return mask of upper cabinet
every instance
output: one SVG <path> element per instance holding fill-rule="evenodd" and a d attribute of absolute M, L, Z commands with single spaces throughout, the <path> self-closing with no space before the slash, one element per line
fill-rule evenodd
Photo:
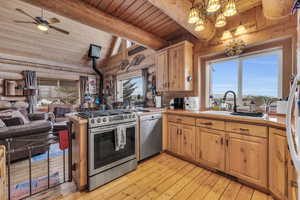
<path fill-rule="evenodd" d="M 193 91 L 193 44 L 187 41 L 185 41 L 169 47 L 158 52 L 156 59 L 156 70 L 157 90 L 161 92 L 170 91 Z"/>

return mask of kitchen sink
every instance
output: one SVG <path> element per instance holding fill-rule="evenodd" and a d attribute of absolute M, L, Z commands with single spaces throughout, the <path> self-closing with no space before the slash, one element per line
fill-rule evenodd
<path fill-rule="evenodd" d="M 242 116 L 257 117 L 263 117 L 263 113 L 259 112 L 232 112 L 231 115 Z"/>
<path fill-rule="evenodd" d="M 211 114 L 226 115 L 242 116 L 247 117 L 263 117 L 263 113 L 259 112 L 234 112 L 222 111 L 218 111 L 210 110 L 208 111 L 202 111 L 201 113 Z"/>

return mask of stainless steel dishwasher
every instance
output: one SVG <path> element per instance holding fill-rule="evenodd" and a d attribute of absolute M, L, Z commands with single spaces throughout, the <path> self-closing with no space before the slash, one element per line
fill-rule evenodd
<path fill-rule="evenodd" d="M 140 160 L 142 160 L 159 153 L 162 151 L 162 115 L 160 114 L 150 114 L 148 115 L 144 115 L 140 117 Z"/>

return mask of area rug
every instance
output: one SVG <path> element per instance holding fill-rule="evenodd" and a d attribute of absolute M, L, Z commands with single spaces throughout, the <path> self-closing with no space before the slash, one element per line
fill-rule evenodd
<path fill-rule="evenodd" d="M 29 185 L 30 185 L 29 181 L 18 184 L 14 185 L 13 185 L 11 189 L 11 200 L 18 200 L 23 199 L 23 198 L 28 196 L 29 194 L 29 189 L 30 191 Z M 47 189 L 48 185 L 48 177 L 46 176 L 42 177 L 41 177 L 32 180 L 32 192 L 33 194 L 43 190 Z M 50 187 L 59 184 L 59 172 L 55 172 L 55 173 L 50 175 Z"/>

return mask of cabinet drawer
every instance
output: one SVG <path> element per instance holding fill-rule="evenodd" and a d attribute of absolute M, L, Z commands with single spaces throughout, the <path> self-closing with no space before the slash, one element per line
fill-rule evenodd
<path fill-rule="evenodd" d="M 168 121 L 178 123 L 190 125 L 194 126 L 195 124 L 195 120 L 196 122 L 195 118 L 191 117 L 184 116 L 178 115 L 169 115 L 168 117 Z"/>
<path fill-rule="evenodd" d="M 232 132 L 238 133 L 246 135 L 250 135 L 255 136 L 262 137 L 266 138 L 267 136 L 267 127 L 263 126 L 254 125 L 238 123 L 234 122 L 230 122 L 226 123 L 226 130 Z"/>
<path fill-rule="evenodd" d="M 207 128 L 209 128 L 219 130 L 225 130 L 225 122 L 223 121 L 218 120 L 204 119 L 200 118 L 202 119 L 197 119 L 196 122 L 196 126 Z"/>
<path fill-rule="evenodd" d="M 270 134 L 280 135 L 285 137 L 286 135 L 286 131 L 284 130 L 272 128 L 270 128 L 269 131 Z"/>

